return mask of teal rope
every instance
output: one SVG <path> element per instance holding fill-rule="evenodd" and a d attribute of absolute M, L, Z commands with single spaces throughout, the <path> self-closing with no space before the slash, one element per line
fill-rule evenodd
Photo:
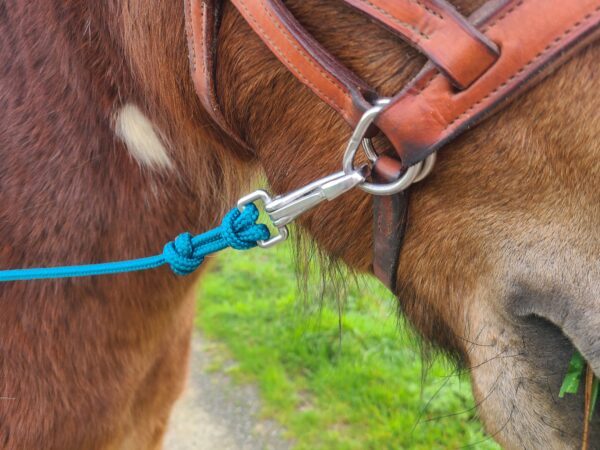
<path fill-rule="evenodd" d="M 214 253 L 229 247 L 239 250 L 251 249 L 257 245 L 257 241 L 269 239 L 270 233 L 265 225 L 255 223 L 259 215 L 258 210 L 254 204 L 247 204 L 241 213 L 237 208 L 232 209 L 224 218 L 220 226 L 205 233 L 195 236 L 188 233 L 182 233 L 174 240 L 165 245 L 162 254 L 139 259 L 95 264 L 44 268 L 35 268 L 6 270 L 0 271 L 0 282 L 24 280 L 91 276 L 146 270 L 168 264 L 174 273 L 178 275 L 187 275 L 196 270 L 202 263 L 206 255 Z"/>

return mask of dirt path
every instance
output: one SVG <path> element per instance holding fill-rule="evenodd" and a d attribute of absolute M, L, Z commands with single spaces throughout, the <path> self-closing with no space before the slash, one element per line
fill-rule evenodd
<path fill-rule="evenodd" d="M 260 408 L 260 401 L 257 390 L 254 386 L 241 386 L 234 384 L 224 373 L 210 373 L 205 369 L 210 365 L 211 357 L 206 340 L 201 335 L 196 335 L 192 345 L 191 372 L 186 391 L 177 404 L 172 416 L 164 447 L 165 450 L 286 450 L 291 448 L 291 443 L 283 438 L 284 430 L 276 423 L 260 419 L 258 415 Z"/>

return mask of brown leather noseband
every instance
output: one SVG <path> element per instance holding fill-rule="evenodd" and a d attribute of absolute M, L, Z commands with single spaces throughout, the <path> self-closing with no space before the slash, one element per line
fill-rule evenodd
<path fill-rule="evenodd" d="M 553 67 L 596 38 L 600 19 L 600 0 L 490 0 L 468 19 L 462 16 L 445 0 L 342 0 L 407 41 L 427 56 L 429 61 L 414 79 L 407 84 L 375 118 L 375 126 L 393 145 L 394 152 L 379 155 L 372 169 L 376 180 L 388 180 L 400 177 L 405 169 L 419 163 L 464 131 L 505 104 L 508 100 L 532 85 Z M 281 0 L 231 0 L 240 13 L 278 59 L 305 85 L 340 114 L 353 129 L 378 98 L 376 91 L 336 60 L 297 22 Z M 249 147 L 235 132 L 222 113 L 215 92 L 216 39 L 218 32 L 220 0 L 185 0 L 192 77 L 200 100 L 217 125 L 228 135 L 232 143 L 250 152 Z M 390 289 L 395 290 L 396 266 L 404 227 L 406 211 L 404 193 L 395 196 L 375 197 L 375 233 L 374 272 Z"/>

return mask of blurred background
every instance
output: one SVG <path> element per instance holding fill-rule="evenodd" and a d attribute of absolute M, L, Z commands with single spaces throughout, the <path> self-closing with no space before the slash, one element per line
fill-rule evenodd
<path fill-rule="evenodd" d="M 398 315 L 396 301 L 376 279 L 344 277 L 348 284 L 321 295 L 321 275 L 314 271 L 300 291 L 296 278 L 292 248 L 287 243 L 265 251 L 260 249 L 249 252 L 227 251 L 212 259 L 209 272 L 203 276 L 198 291 L 196 324 L 198 332 L 195 341 L 190 384 L 173 417 L 165 449 L 217 448 L 376 449 L 450 449 L 459 448 L 500 449 L 483 431 L 476 415 L 468 377 L 441 355 L 430 355 L 423 361 L 419 340 Z"/>

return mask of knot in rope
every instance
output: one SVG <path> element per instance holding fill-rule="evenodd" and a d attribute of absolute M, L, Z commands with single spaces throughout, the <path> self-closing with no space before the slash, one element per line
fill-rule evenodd
<path fill-rule="evenodd" d="M 247 204 L 242 212 L 237 208 L 232 209 L 224 218 L 220 227 L 213 230 L 194 237 L 189 233 L 182 233 L 173 241 L 166 244 L 163 250 L 163 257 L 176 275 L 187 275 L 196 270 L 202 263 L 205 256 L 228 247 L 238 250 L 245 250 L 257 246 L 257 241 L 270 239 L 270 232 L 265 225 L 256 223 L 260 213 L 254 204 Z"/>
<path fill-rule="evenodd" d="M 173 241 L 166 244 L 163 251 L 164 258 L 176 275 L 186 275 L 195 271 L 203 261 L 205 255 L 199 252 L 194 247 L 193 238 L 191 234 L 187 232 L 181 234 Z"/>
<path fill-rule="evenodd" d="M 257 241 L 269 239 L 270 233 L 264 224 L 256 224 L 259 214 L 257 207 L 253 204 L 247 204 L 242 211 L 237 208 L 232 209 L 222 220 L 221 229 L 221 236 L 228 246 L 238 250 L 244 250 L 252 248 L 257 245 Z"/>

